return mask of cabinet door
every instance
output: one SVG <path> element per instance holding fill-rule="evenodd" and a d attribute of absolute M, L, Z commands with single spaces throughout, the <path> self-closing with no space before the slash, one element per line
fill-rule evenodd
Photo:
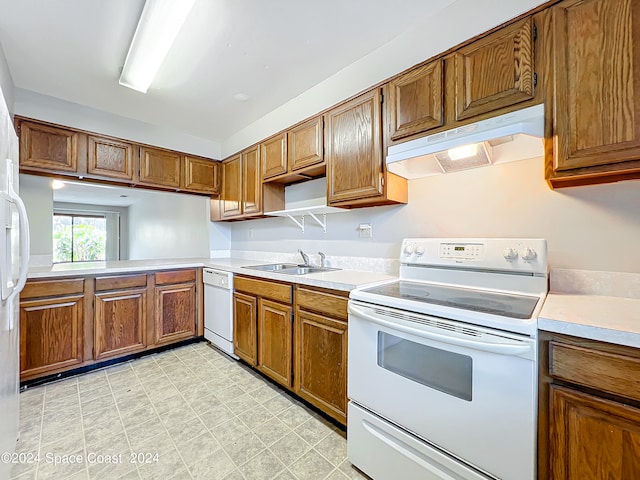
<path fill-rule="evenodd" d="M 239 357 L 254 367 L 257 363 L 257 301 L 256 297 L 239 293 L 234 293 L 234 353 Z"/>
<path fill-rule="evenodd" d="M 219 162 L 206 159 L 184 156 L 184 162 L 183 189 L 191 191 L 213 195 L 218 194 L 219 190 Z"/>
<path fill-rule="evenodd" d="M 262 189 L 259 152 L 259 148 L 256 146 L 242 152 L 242 213 L 245 215 L 260 214 L 262 211 L 261 199 Z"/>
<path fill-rule="evenodd" d="M 381 129 L 381 97 L 379 89 L 375 89 L 331 110 L 325 116 L 325 121 L 328 203 L 334 204 L 346 201 L 379 196 L 383 194 L 382 179 L 383 167 Z"/>
<path fill-rule="evenodd" d="M 262 178 L 263 180 L 282 174 L 287 173 L 287 133 L 283 133 L 267 140 L 260 145 L 260 153 L 262 169 Z"/>
<path fill-rule="evenodd" d="M 292 387 L 292 332 L 293 328 L 292 321 L 292 307 L 260 298 L 259 302 L 258 325 L 258 369 L 285 387 Z"/>
<path fill-rule="evenodd" d="M 296 392 L 304 399 L 317 406 L 342 423 L 346 424 L 347 388 L 347 323 L 324 316 L 307 312 L 303 310 L 297 310 L 296 323 L 297 364 L 296 373 Z"/>
<path fill-rule="evenodd" d="M 23 121 L 20 125 L 20 166 L 33 168 L 75 173 L 78 169 L 78 133 L 70 130 Z"/>
<path fill-rule="evenodd" d="M 83 362 L 83 295 L 70 296 L 35 300 L 22 301 L 20 305 L 20 368 L 22 380 L 38 376 L 44 373 L 68 369 Z"/>
<path fill-rule="evenodd" d="M 553 7 L 555 85 L 554 104 L 554 170 L 564 170 L 640 159 L 640 3 L 633 0 L 570 0 Z"/>
<path fill-rule="evenodd" d="M 551 479 L 624 480 L 640 478 L 640 410 L 632 407 L 569 389 L 552 385 L 550 392 L 550 449 Z"/>
<path fill-rule="evenodd" d="M 443 60 L 437 60 L 426 65 L 411 71 L 389 82 L 389 118 L 390 138 L 394 140 L 425 131 L 442 125 L 444 121 L 443 108 Z"/>
<path fill-rule="evenodd" d="M 136 289 L 95 294 L 94 309 L 94 358 L 98 360 L 114 356 L 119 356 L 141 350 L 146 347 L 146 289 Z"/>
<path fill-rule="evenodd" d="M 87 172 L 90 174 L 131 181 L 133 180 L 133 145 L 122 141 L 89 135 L 88 140 Z"/>
<path fill-rule="evenodd" d="M 530 17 L 526 19 L 504 28 L 459 50 L 454 54 L 455 68 L 456 106 L 456 119 L 461 120 L 532 99 L 534 95 L 534 54 L 533 21 Z"/>
<path fill-rule="evenodd" d="M 181 158 L 180 154 L 175 152 L 146 147 L 142 147 L 140 151 L 140 183 L 157 186 L 171 187 L 177 189 L 180 187 L 180 172 Z"/>
<path fill-rule="evenodd" d="M 237 155 L 221 163 L 222 173 L 220 198 L 221 218 L 232 218 L 242 215 L 242 191 L 243 187 L 242 178 L 242 163 L 241 156 Z"/>
<path fill-rule="evenodd" d="M 156 303 L 155 321 L 156 333 L 156 344 L 160 344 L 169 343 L 195 336 L 196 330 L 196 291 L 194 282 L 189 284 L 164 285 L 155 287 Z"/>
<path fill-rule="evenodd" d="M 296 171 L 304 168 L 322 163 L 324 161 L 323 150 L 323 120 L 321 116 L 310 120 L 288 131 L 288 165 L 290 171 Z"/>

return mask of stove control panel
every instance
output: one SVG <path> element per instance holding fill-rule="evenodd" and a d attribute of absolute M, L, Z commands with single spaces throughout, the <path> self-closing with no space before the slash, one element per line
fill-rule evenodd
<path fill-rule="evenodd" d="M 400 263 L 406 265 L 467 267 L 475 269 L 493 269 L 498 270 L 537 273 L 547 273 L 547 254 L 546 241 L 542 239 L 496 238 L 410 238 L 404 240 L 401 248 Z"/>

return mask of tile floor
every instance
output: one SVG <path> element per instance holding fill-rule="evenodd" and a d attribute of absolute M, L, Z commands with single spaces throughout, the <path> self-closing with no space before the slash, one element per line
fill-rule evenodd
<path fill-rule="evenodd" d="M 14 465 L 11 478 L 20 480 L 149 479 L 305 480 L 365 478 L 346 461 L 346 440 L 343 432 L 240 363 L 232 361 L 205 343 L 198 343 L 28 390 L 21 394 L 21 436 L 17 446 L 23 460 L 33 460 Z M 33 461 L 37 452 L 40 460 Z"/>

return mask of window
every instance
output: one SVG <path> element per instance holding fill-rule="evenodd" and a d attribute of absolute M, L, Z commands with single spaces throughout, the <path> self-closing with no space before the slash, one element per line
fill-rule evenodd
<path fill-rule="evenodd" d="M 107 221 L 105 215 L 87 215 L 54 213 L 53 220 L 53 263 L 69 262 L 102 261 L 106 260 L 107 242 Z"/>

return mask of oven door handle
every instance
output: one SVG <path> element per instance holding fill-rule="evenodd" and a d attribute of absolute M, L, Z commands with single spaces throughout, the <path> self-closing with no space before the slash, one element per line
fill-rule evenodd
<path fill-rule="evenodd" d="M 387 328 L 427 339 L 458 346 L 470 348 L 482 351 L 505 355 L 521 356 L 531 352 L 531 345 L 527 342 L 523 342 L 516 344 L 478 342 L 422 330 L 415 328 L 409 327 L 385 320 L 376 316 L 371 315 L 359 308 L 350 304 L 348 308 L 349 313 L 358 316 Z"/>

